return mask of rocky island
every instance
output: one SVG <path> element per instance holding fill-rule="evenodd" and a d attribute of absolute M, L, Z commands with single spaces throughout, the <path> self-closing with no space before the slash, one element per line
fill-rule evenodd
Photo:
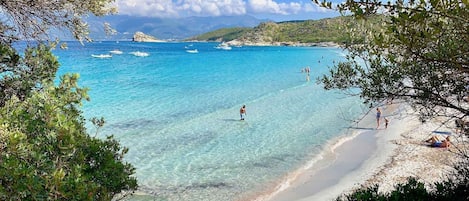
<path fill-rule="evenodd" d="M 164 40 L 160 40 L 155 37 L 148 35 L 147 35 L 142 32 L 136 32 L 133 36 L 133 37 L 132 41 L 137 42 L 165 42 Z"/>

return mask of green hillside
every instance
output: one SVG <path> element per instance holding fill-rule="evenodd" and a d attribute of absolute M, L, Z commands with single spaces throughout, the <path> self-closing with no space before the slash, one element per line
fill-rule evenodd
<path fill-rule="evenodd" d="M 209 41 L 230 41 L 235 39 L 244 43 L 282 43 L 286 42 L 293 43 L 307 43 L 334 42 L 340 44 L 348 43 L 350 37 L 347 30 L 354 29 L 357 27 L 358 22 L 351 17 L 345 16 L 340 17 L 330 18 L 318 20 L 291 21 L 283 22 L 268 22 L 262 23 L 256 27 L 252 28 L 236 28 L 222 29 L 211 32 L 192 38 L 190 40 Z M 365 21 L 368 24 L 374 25 L 378 24 L 382 18 L 374 16 Z"/>
<path fill-rule="evenodd" d="M 187 39 L 187 40 L 208 41 L 228 41 L 236 39 L 243 35 L 245 33 L 251 30 L 253 28 L 242 28 L 238 27 L 236 28 L 226 28 L 220 29 L 210 32 L 191 38 Z"/>
<path fill-rule="evenodd" d="M 297 21 L 276 23 L 270 22 L 261 24 L 252 31 L 241 37 L 244 40 L 250 40 L 254 38 L 262 39 L 265 42 L 296 42 L 305 43 L 328 42 L 344 43 L 347 39 L 347 35 L 344 28 L 348 22 L 347 18 L 340 17 L 336 18 L 317 20 Z"/>

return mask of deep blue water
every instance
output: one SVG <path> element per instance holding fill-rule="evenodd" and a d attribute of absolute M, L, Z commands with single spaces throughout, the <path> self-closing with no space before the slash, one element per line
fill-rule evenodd
<path fill-rule="evenodd" d="M 339 48 L 309 47 L 234 47 L 230 50 L 215 49 L 216 43 L 157 43 L 109 42 L 80 44 L 72 42 L 67 50 L 54 50 L 61 64 L 59 75 L 67 72 L 80 73 L 80 86 L 90 87 L 91 102 L 86 102 L 83 107 L 85 118 L 104 116 L 107 122 L 99 137 L 113 134 L 122 144 L 130 149 L 125 159 L 136 167 L 140 188 L 139 194 L 129 200 L 234 200 L 252 197 L 282 181 L 288 173 L 297 170 L 321 152 L 324 143 L 340 135 L 348 125 L 344 118 L 353 119 L 361 114 L 361 104 L 359 98 L 346 96 L 336 91 L 325 91 L 316 82 L 316 77 L 326 73 L 333 62 L 344 59 L 344 53 Z M 95 58 L 90 55 L 107 54 L 116 48 L 124 54 L 116 54 L 109 58 Z M 239 109 L 245 103 L 247 110 L 246 121 L 239 121 Z M 311 68 L 311 81 L 306 82 L 306 74 L 299 71 L 307 65 Z M 149 56 L 139 57 L 129 53 L 137 51 L 146 52 Z M 198 54 L 187 53 L 186 49 L 198 49 Z"/>

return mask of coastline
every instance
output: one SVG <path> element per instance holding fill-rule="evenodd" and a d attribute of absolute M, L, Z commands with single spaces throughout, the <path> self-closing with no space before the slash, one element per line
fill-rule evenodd
<path fill-rule="evenodd" d="M 299 200 L 303 201 L 324 200 L 333 200 L 338 197 L 362 186 L 368 186 L 379 183 L 379 192 L 387 192 L 393 189 L 395 185 L 405 182 L 409 176 L 415 177 L 427 185 L 443 178 L 452 168 L 451 164 L 458 159 L 454 148 L 432 148 L 426 145 L 423 141 L 434 135 L 433 131 L 451 132 L 455 138 L 455 132 L 449 128 L 439 128 L 438 120 L 422 124 L 406 104 L 391 104 L 380 107 L 384 117 L 390 120 L 388 128 L 384 130 L 384 125 L 380 125 L 380 129 L 376 129 L 376 121 L 374 115 L 374 108 L 355 124 L 350 126 L 342 137 L 331 141 L 320 157 L 314 159 L 303 167 L 287 176 L 284 180 L 270 191 L 257 196 L 255 201 L 286 201 Z"/>
<path fill-rule="evenodd" d="M 334 42 L 319 42 L 311 43 L 291 42 L 275 42 L 255 41 L 257 42 L 251 41 L 244 41 L 236 40 L 237 39 L 230 41 L 226 42 L 227 45 L 234 46 L 283 46 L 304 47 L 336 47 L 338 48 L 343 46 L 339 44 Z"/>
<path fill-rule="evenodd" d="M 282 46 L 289 47 L 328 47 L 343 48 L 344 46 L 345 45 L 330 41 L 328 42 L 313 42 L 309 43 L 295 42 L 262 42 L 244 41 L 234 40 L 225 42 L 219 41 L 205 41 L 191 40 L 175 41 L 169 40 L 149 39 L 151 40 L 145 39 L 129 39 L 127 40 L 120 40 L 123 41 L 127 41 L 139 43 L 171 43 L 175 42 L 190 43 L 212 43 L 210 42 L 224 43 L 230 46 L 249 46 L 268 47 L 266 46 L 278 47 Z"/>

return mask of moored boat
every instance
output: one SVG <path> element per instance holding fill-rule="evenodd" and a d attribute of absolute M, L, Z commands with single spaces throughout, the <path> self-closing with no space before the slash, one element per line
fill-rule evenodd
<path fill-rule="evenodd" d="M 186 50 L 186 52 L 191 53 L 198 53 L 198 50 L 196 49 L 192 49 L 194 50 Z"/>
<path fill-rule="evenodd" d="M 92 57 L 97 58 L 110 58 L 113 56 L 109 54 L 101 54 L 95 55 L 97 54 L 91 54 Z"/>
<path fill-rule="evenodd" d="M 149 56 L 149 53 L 145 52 L 137 51 L 129 53 L 135 55 L 133 56 L 144 57 Z"/>

